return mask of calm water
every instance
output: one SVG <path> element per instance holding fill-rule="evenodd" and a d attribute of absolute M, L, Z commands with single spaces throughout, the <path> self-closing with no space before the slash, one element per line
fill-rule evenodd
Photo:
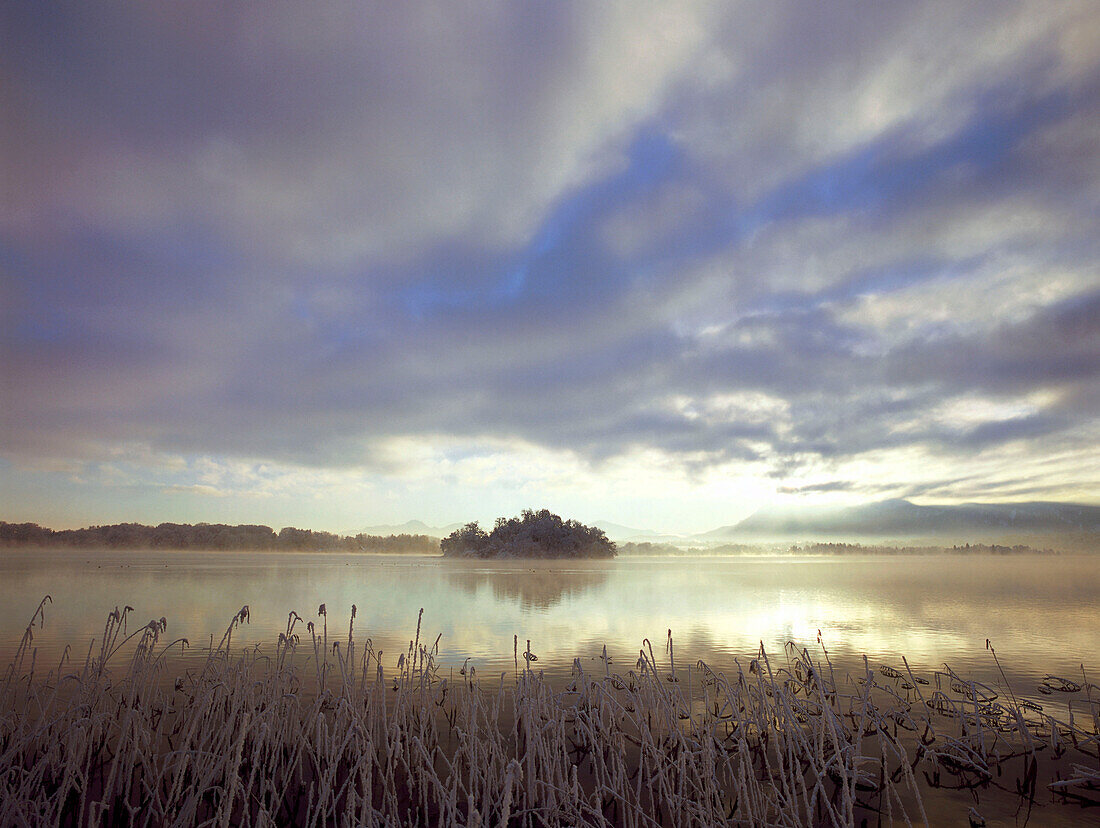
<path fill-rule="evenodd" d="M 252 621 L 233 641 L 271 649 L 291 610 L 318 623 L 317 606 L 327 603 L 330 638 L 346 636 L 351 604 L 357 605 L 356 638 L 370 639 L 395 659 L 415 633 L 419 609 L 424 608 L 423 636 L 432 642 L 439 634 L 442 664 L 459 666 L 468 657 L 483 677 L 513 670 L 513 636 L 539 656 L 539 668 L 566 672 L 575 657 L 602 670 L 595 658 L 606 644 L 617 671 L 631 668 L 646 637 L 660 658 L 670 628 L 681 665 L 704 659 L 717 668 L 753 654 L 761 642 L 776 656 L 789 639 L 813 649 L 819 632 L 832 657 L 846 668 L 857 668 L 862 657 L 899 666 L 902 654 L 916 670 L 929 671 L 948 663 L 957 673 L 990 683 L 1002 684 L 984 642 L 991 638 L 1017 692 L 1036 698 L 1035 685 L 1047 672 L 1080 679 L 1082 663 L 1094 682 L 1100 677 L 1100 568 L 1092 556 L 970 556 L 770 558 L 620 558 L 612 561 L 563 563 L 450 561 L 432 557 L 308 554 L 8 552 L 0 554 L 0 664 L 6 665 L 33 610 L 43 594 L 53 595 L 44 630 L 34 632 L 40 663 L 56 660 L 67 643 L 82 657 L 112 608 L 131 605 L 136 626 L 165 615 L 169 638 L 189 637 L 195 659 L 213 635 L 218 641 L 234 613 L 247 603 Z"/>

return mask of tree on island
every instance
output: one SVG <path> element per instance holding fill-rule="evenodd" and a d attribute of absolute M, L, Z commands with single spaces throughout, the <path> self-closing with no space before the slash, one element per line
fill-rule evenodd
<path fill-rule="evenodd" d="M 574 520 L 566 520 L 544 508 L 540 511 L 524 510 L 519 518 L 498 518 L 491 533 L 487 533 L 475 522 L 469 523 L 442 540 L 441 546 L 444 557 L 491 558 L 610 558 L 616 555 L 616 546 L 600 529 L 584 525 Z"/>

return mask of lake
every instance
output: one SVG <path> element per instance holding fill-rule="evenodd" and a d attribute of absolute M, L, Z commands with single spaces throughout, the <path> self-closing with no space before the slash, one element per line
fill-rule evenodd
<path fill-rule="evenodd" d="M 188 637 L 197 660 L 213 635 L 216 643 L 241 605 L 250 606 L 250 622 L 233 638 L 237 646 L 272 648 L 291 610 L 322 625 L 317 609 L 326 604 L 329 637 L 346 636 L 351 605 L 357 605 L 356 635 L 397 658 L 415 634 L 419 612 L 423 607 L 422 638 L 439 641 L 439 662 L 458 668 L 468 659 L 482 677 L 513 671 L 516 638 L 521 655 L 528 642 L 548 676 L 567 674 L 575 658 L 604 669 L 597 659 L 605 645 L 617 671 L 631 668 L 646 637 L 662 659 L 669 629 L 680 665 L 704 660 L 717 669 L 755 654 L 761 643 L 775 656 L 789 640 L 819 653 L 818 634 L 835 663 L 857 672 L 865 654 L 871 665 L 900 665 L 903 655 L 915 671 L 928 672 L 949 665 L 957 674 L 995 685 L 1004 684 L 985 642 L 990 638 L 1016 694 L 1037 699 L 1037 686 L 1048 672 L 1081 680 L 1081 668 L 1100 669 L 1100 569 L 1089 555 L 740 557 L 621 557 L 606 562 L 469 561 L 420 556 L 264 553 L 14 551 L 0 554 L 0 663 L 7 664 L 39 599 L 50 593 L 44 629 L 34 631 L 39 663 L 55 663 L 66 644 L 81 659 L 112 608 L 130 605 L 133 625 L 167 617 L 169 639 Z"/>
<path fill-rule="evenodd" d="M 617 716 L 646 704 L 645 734 L 654 715 L 689 729 L 727 727 L 709 688 L 725 687 L 725 698 L 740 698 L 738 718 L 774 701 L 761 723 L 802 746 L 802 761 L 827 763 L 825 700 L 803 665 L 824 671 L 826 650 L 840 692 L 831 696 L 848 749 L 867 757 L 875 733 L 901 733 L 923 786 L 921 799 L 931 825 L 958 824 L 977 805 L 987 826 L 1100 824 L 1088 787 L 1085 808 L 1052 794 L 1047 782 L 1080 773 L 1073 762 L 1095 763 L 1095 670 L 1100 634 L 1100 569 L 1088 555 L 974 555 L 774 557 L 624 557 L 606 561 L 561 562 L 448 560 L 424 556 L 264 553 L 5 551 L 0 560 L 0 665 L 7 665 L 43 595 L 53 596 L 34 632 L 34 676 L 55 670 L 67 645 L 72 645 L 70 671 L 77 671 L 114 607 L 133 607 L 126 620 L 131 633 L 153 619 L 167 618 L 166 642 L 186 636 L 189 649 L 173 648 L 164 697 L 133 695 L 148 732 L 156 732 L 163 710 L 194 723 L 252 701 L 261 720 L 299 697 L 279 690 L 264 698 L 290 611 L 298 612 L 328 645 L 347 636 L 352 604 L 356 606 L 355 640 L 381 651 L 387 682 L 341 685 L 355 703 L 325 706 L 326 693 L 300 703 L 321 717 L 352 711 L 385 719 L 384 707 L 360 697 L 377 687 L 397 716 L 401 698 L 421 700 L 399 741 L 422 728 L 424 709 L 444 720 L 467 708 L 465 701 L 445 710 L 446 684 L 436 681 L 427 696 L 399 692 L 402 655 L 414 636 L 438 647 L 438 678 L 502 700 L 505 687 L 529 687 L 515 678 L 529 646 L 553 692 L 538 721 L 554 721 L 559 704 L 567 721 L 579 721 L 578 687 L 597 687 L 595 699 L 626 692 Z M 231 666 L 207 679 L 208 653 L 244 604 L 250 621 L 233 632 L 232 651 L 260 653 L 232 663 L 265 665 L 232 694 L 232 704 L 202 702 L 233 679 Z M 58 732 L 62 743 L 98 720 L 113 735 L 120 716 L 115 690 L 99 689 L 78 705 L 42 716 L 72 723 Z M 299 713 L 284 714 L 278 729 L 242 729 L 262 742 L 266 734 L 298 733 L 288 750 L 302 748 L 311 733 L 328 733 L 319 718 L 299 733 Z M 959 735 L 973 726 L 992 763 L 986 777 L 975 777 Z M 657 669 L 637 684 L 602 676 L 633 670 L 646 639 Z M 767 671 L 753 661 L 763 645 L 783 681 L 761 689 Z M 216 740 L 237 725 L 227 720 L 201 748 L 202 756 L 229 756 Z M 16 689 L 5 703 L 33 711 L 39 697 Z M 303 643 L 294 657 L 308 660 L 316 653 L 304 624 L 297 624 Z M 539 755 L 560 756 L 576 733 L 542 748 Z M 575 658 L 588 675 L 581 683 L 570 677 Z M 361 721 L 340 733 L 377 733 Z M 460 679 L 462 668 L 473 666 L 481 683 Z M 809 649 L 810 659 L 802 663 L 787 642 Z M 494 732 L 508 734 L 517 727 L 507 716 Z M 1083 737 L 1079 749 L 1063 752 L 1075 733 Z M 44 789 L 24 793 L 31 810 Z M 296 674 L 312 686 L 315 666 Z M 916 807 L 906 789 L 895 804 Z M 1025 794 L 1028 779 L 1040 779 L 1037 793 Z M 676 670 L 665 645 L 672 631 Z M 1049 673 L 1077 683 L 1060 688 Z M 119 677 L 126 673 L 127 660 L 116 656 Z M 46 760 L 33 751 L 23 764 Z M 869 709 L 878 723 L 865 731 Z M 5 720 L 16 731 L 24 717 Z M 357 756 L 374 756 L 366 742 Z M 711 750 L 707 735 L 695 747 Z M 803 731 L 820 735 L 799 743 Z M 30 671 L 25 659 L 17 683 Z M 700 659 L 720 676 L 701 670 Z"/>

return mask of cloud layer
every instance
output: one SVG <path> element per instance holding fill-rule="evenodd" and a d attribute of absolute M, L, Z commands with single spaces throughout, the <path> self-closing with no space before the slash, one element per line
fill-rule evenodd
<path fill-rule="evenodd" d="M 196 497 L 256 494 L 265 468 L 306 489 L 357 474 L 376 492 L 401 488 L 411 509 L 416 485 L 434 486 L 427 505 L 450 495 L 438 480 L 494 479 L 484 498 L 520 488 L 536 500 L 554 475 L 583 476 L 592 492 L 641 473 L 683 498 L 717 504 L 732 479 L 783 492 L 911 495 L 934 498 L 1095 497 L 1100 379 L 1100 12 L 1087 0 L 1050 6 L 1024 2 L 806 3 L 540 4 L 299 7 L 117 4 L 108 8 L 7 4 L 0 29 L 0 272 L 3 478 L 7 492 L 32 491 L 31 475 L 66 475 L 67 495 L 79 500 L 81 476 L 111 468 L 137 487 Z M 212 484 L 196 469 L 203 464 L 252 470 Z M 656 519 L 673 522 L 691 511 L 683 505 Z"/>

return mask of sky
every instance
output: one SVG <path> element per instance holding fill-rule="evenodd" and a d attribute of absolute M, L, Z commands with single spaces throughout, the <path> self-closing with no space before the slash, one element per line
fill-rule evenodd
<path fill-rule="evenodd" d="M 662 531 L 707 531 L 770 505 L 908 498 L 925 503 L 1033 500 L 1100 501 L 1100 8 L 1095 1 L 807 2 L 209 3 L 43 3 L 13 0 L 0 9 L 0 517 L 60 528 L 125 521 L 261 523 L 343 531 L 418 518 L 435 526 L 547 507 L 567 516 Z"/>

